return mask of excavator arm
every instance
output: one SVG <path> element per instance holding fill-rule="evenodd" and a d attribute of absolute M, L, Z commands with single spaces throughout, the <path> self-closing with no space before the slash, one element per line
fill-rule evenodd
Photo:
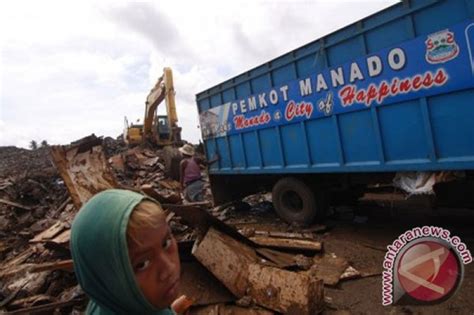
<path fill-rule="evenodd" d="M 177 125 L 178 120 L 177 115 L 175 101 L 175 93 L 171 68 L 164 68 L 163 76 L 159 78 L 157 82 L 147 97 L 146 101 L 144 125 L 143 126 L 143 134 L 144 140 L 151 140 L 157 144 L 161 141 L 168 142 L 162 144 L 169 144 L 176 141 L 180 141 L 179 136 L 180 129 Z M 169 127 L 171 130 L 167 139 L 160 139 L 157 128 L 155 128 L 156 124 L 155 120 L 157 108 L 163 100 L 165 100 L 167 112 L 167 116 Z"/>

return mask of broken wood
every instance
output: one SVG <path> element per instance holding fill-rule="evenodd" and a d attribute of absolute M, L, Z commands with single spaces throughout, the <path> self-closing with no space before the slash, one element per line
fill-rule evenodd
<path fill-rule="evenodd" d="M 41 242 L 45 240 L 51 239 L 57 235 L 65 229 L 65 225 L 62 221 L 57 221 L 56 223 L 49 228 L 45 230 L 39 234 L 29 241 L 30 243 Z"/>
<path fill-rule="evenodd" d="M 102 139 L 96 137 L 93 135 L 80 140 L 75 144 L 70 147 L 56 146 L 51 146 L 51 155 L 55 165 L 68 190 L 76 209 L 80 209 L 83 203 L 84 203 L 97 193 L 107 189 L 119 187 L 116 179 L 111 168 L 107 162 L 102 145 Z"/>
<path fill-rule="evenodd" d="M 31 296 L 13 301 L 9 304 L 9 308 L 13 308 L 13 309 L 17 308 L 21 308 L 30 307 L 40 304 L 44 304 L 49 303 L 53 301 L 52 297 L 49 296 L 44 294 L 39 294 L 37 295 Z M 9 314 L 11 313 L 6 313 Z"/>
<path fill-rule="evenodd" d="M 236 296 L 241 297 L 246 294 L 247 286 L 248 267 L 251 263 L 255 263 L 258 259 L 256 253 L 252 248 L 241 243 L 229 236 L 212 228 L 211 227 L 202 240 L 196 243 L 193 248 L 192 253 L 200 263 L 204 266 Z"/>
<path fill-rule="evenodd" d="M 141 191 L 152 198 L 163 204 L 177 204 L 182 202 L 181 198 L 178 194 L 174 193 L 168 194 L 164 194 L 160 192 L 153 188 L 153 186 L 149 184 L 145 184 L 140 187 Z"/>
<path fill-rule="evenodd" d="M 0 270 L 5 270 L 10 269 L 21 264 L 32 255 L 35 251 L 35 249 L 31 247 L 30 247 L 15 257 L 10 260 L 5 262 L 0 266 Z"/>
<path fill-rule="evenodd" d="M 311 277 L 307 274 L 288 271 L 277 268 L 262 266 L 258 264 L 250 264 L 248 271 L 248 293 L 256 303 L 270 309 L 286 314 L 310 315 L 319 313 L 323 309 L 324 300 L 323 285 L 322 280 Z"/>
<path fill-rule="evenodd" d="M 349 263 L 344 259 L 340 257 L 333 255 L 325 255 L 322 257 L 315 257 L 314 264 L 311 268 L 309 272 L 316 277 L 323 280 L 325 285 L 335 286 L 339 281 L 341 276 L 344 272 L 349 266 Z"/>
<path fill-rule="evenodd" d="M 125 164 L 124 162 L 121 154 L 118 154 L 111 157 L 110 157 L 108 161 L 112 168 L 118 171 L 123 172 L 125 171 Z"/>
<path fill-rule="evenodd" d="M 25 210 L 31 210 L 34 208 L 27 206 L 14 202 L 4 199 L 0 199 L 0 203 L 1 203 L 18 208 Z"/>
<path fill-rule="evenodd" d="M 152 158 L 147 159 L 142 162 L 142 164 L 148 167 L 152 167 L 153 166 L 159 161 L 159 157 L 150 157 Z"/>
<path fill-rule="evenodd" d="M 340 279 L 341 280 L 348 280 L 361 277 L 361 273 L 357 270 L 351 266 L 350 266 L 341 274 Z"/>
<path fill-rule="evenodd" d="M 2 279 L 15 275 L 27 272 L 28 270 L 34 266 L 34 264 L 26 263 L 27 264 L 22 264 L 13 266 L 10 268 L 6 268 L 1 270 L 0 273 L 0 279 Z"/>
<path fill-rule="evenodd" d="M 41 312 L 53 311 L 54 309 L 67 307 L 68 306 L 82 304 L 80 303 L 84 302 L 84 298 L 78 298 L 68 301 L 60 302 L 56 302 L 48 304 L 43 305 L 24 308 L 17 310 L 8 312 L 7 314 L 9 315 L 30 314 Z"/>
<path fill-rule="evenodd" d="M 172 190 L 179 190 L 181 186 L 179 182 L 171 179 L 165 179 L 167 180 L 162 180 L 157 183 L 163 188 L 169 189 Z"/>
<path fill-rule="evenodd" d="M 20 292 L 23 287 L 22 285 L 21 287 L 19 287 L 9 294 L 4 300 L 0 301 L 0 308 L 2 308 L 9 304 L 14 298 L 15 300 L 16 295 Z"/>
<path fill-rule="evenodd" d="M 275 238 L 284 238 L 293 239 L 310 240 L 314 239 L 314 235 L 311 233 L 299 233 L 289 232 L 269 231 L 260 231 L 256 230 L 255 232 L 254 230 L 254 235 L 259 236 L 265 236 Z"/>
<path fill-rule="evenodd" d="M 26 264 L 27 267 L 24 268 L 22 273 L 17 276 L 15 274 L 15 279 L 7 285 L 8 290 L 15 290 L 19 287 L 23 287 L 23 290 L 29 293 L 29 295 L 35 295 L 44 292 L 44 287 L 47 282 L 49 277 L 51 273 L 50 271 L 46 271 L 35 273 L 30 273 L 26 271 L 30 268 L 32 264 Z"/>
<path fill-rule="evenodd" d="M 163 209 L 175 212 L 177 216 L 181 217 L 182 221 L 187 225 L 194 228 L 198 231 L 201 236 L 205 235 L 210 227 L 214 228 L 225 233 L 226 234 L 242 243 L 252 247 L 256 247 L 256 244 L 247 238 L 242 235 L 234 228 L 219 220 L 210 214 L 205 210 L 199 207 L 195 207 L 186 205 L 166 204 L 162 204 Z"/>
<path fill-rule="evenodd" d="M 293 250 L 297 250 L 310 251 L 317 252 L 321 250 L 322 246 L 321 242 L 316 241 L 312 240 L 305 240 L 286 238 L 276 238 L 257 235 L 249 238 L 249 239 L 255 243 L 261 246 L 275 248 L 279 248 Z"/>
<path fill-rule="evenodd" d="M 66 207 L 72 200 L 70 196 L 67 196 L 67 197 L 63 203 L 52 213 L 51 217 L 55 217 L 65 209 Z"/>
<path fill-rule="evenodd" d="M 66 260 L 64 261 L 54 262 L 50 263 L 38 264 L 29 263 L 14 265 L 9 268 L 2 269 L 0 272 L 0 279 L 14 275 L 28 272 L 31 273 L 37 273 L 45 271 L 56 270 L 63 270 L 73 272 L 73 265 L 72 260 Z"/>
<path fill-rule="evenodd" d="M 57 270 L 63 270 L 71 272 L 73 271 L 73 261 L 71 260 L 62 260 L 64 261 L 60 261 L 35 265 L 30 269 L 30 273 L 35 273 L 44 271 Z"/>
<path fill-rule="evenodd" d="M 295 257 L 294 255 L 278 251 L 266 248 L 258 248 L 260 249 L 256 249 L 256 252 L 281 268 L 285 268 L 295 266 L 296 262 L 295 261 Z"/>
<path fill-rule="evenodd" d="M 195 261 L 194 262 L 184 263 L 181 264 L 181 275 L 179 289 L 178 291 L 180 295 L 184 295 L 192 299 L 195 306 L 231 302 L 235 301 L 235 298 L 228 289 L 205 268 L 200 264 Z"/>
<path fill-rule="evenodd" d="M 173 212 L 169 212 L 171 213 L 167 214 L 165 221 L 168 223 L 170 222 L 173 217 L 175 217 L 176 214 Z"/>
<path fill-rule="evenodd" d="M 67 248 L 69 248 L 69 243 L 70 239 L 71 231 L 72 230 L 68 229 L 55 236 L 53 239 L 49 240 L 45 240 L 45 243 L 53 247 L 56 246 L 61 246 Z"/>

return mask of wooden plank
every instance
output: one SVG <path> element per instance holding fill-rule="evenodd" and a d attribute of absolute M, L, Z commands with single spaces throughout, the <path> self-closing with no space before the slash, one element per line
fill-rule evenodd
<path fill-rule="evenodd" d="M 163 188 L 169 189 L 171 190 L 175 190 L 180 189 L 180 183 L 177 181 L 169 179 L 165 179 L 158 182 L 159 185 Z"/>
<path fill-rule="evenodd" d="M 72 200 L 70 196 L 67 196 L 67 197 L 63 203 L 55 210 L 51 216 L 53 218 L 64 210 L 69 203 L 73 201 Z"/>
<path fill-rule="evenodd" d="M 334 286 L 339 282 L 341 276 L 346 270 L 349 266 L 349 263 L 344 259 L 340 257 L 336 257 L 335 255 L 325 255 L 322 257 L 316 257 L 314 260 L 314 264 L 310 271 L 316 277 L 323 280 L 325 285 L 329 285 Z"/>
<path fill-rule="evenodd" d="M 2 270 L 11 269 L 12 267 L 20 265 L 34 253 L 34 247 L 30 247 L 15 257 L 5 262 L 0 266 L 0 270 Z"/>
<path fill-rule="evenodd" d="M 49 228 L 37 235 L 32 239 L 29 242 L 31 243 L 40 242 L 54 237 L 64 230 L 65 226 L 65 224 L 60 221 L 57 221 L 56 223 Z"/>
<path fill-rule="evenodd" d="M 3 299 L 5 300 L 0 301 L 0 308 L 2 308 L 9 304 L 14 298 L 15 300 L 16 295 L 20 292 L 23 287 L 24 286 L 21 286 L 19 287 L 8 295 L 8 296 Z"/>
<path fill-rule="evenodd" d="M 44 271 L 57 270 L 63 270 L 72 272 L 73 270 L 73 261 L 71 260 L 62 260 L 64 261 L 60 261 L 35 265 L 30 269 L 30 273 L 35 273 Z"/>
<path fill-rule="evenodd" d="M 45 241 L 49 243 L 54 243 L 58 245 L 64 245 L 65 247 L 69 247 L 69 245 L 71 230 L 69 229 L 67 229 L 52 239 L 50 240 Z"/>
<path fill-rule="evenodd" d="M 44 294 L 40 294 L 38 295 L 31 296 L 24 298 L 18 299 L 10 303 L 9 307 L 12 308 L 30 307 L 31 305 L 38 304 L 44 304 L 49 303 L 53 301 L 53 297 Z"/>
<path fill-rule="evenodd" d="M 291 267 L 296 265 L 295 256 L 291 254 L 285 253 L 278 251 L 266 248 L 258 248 L 260 249 L 256 249 L 256 252 L 270 261 L 277 265 L 278 267 L 283 268 Z"/>
<path fill-rule="evenodd" d="M 347 280 L 361 277 L 361 273 L 357 270 L 351 266 L 348 266 L 345 271 L 341 274 L 340 279 L 341 280 Z"/>
<path fill-rule="evenodd" d="M 35 264 L 26 263 L 28 264 L 13 265 L 9 268 L 2 269 L 0 272 L 0 279 L 3 279 L 10 276 L 15 275 L 22 273 L 24 273 L 30 269 Z"/>
<path fill-rule="evenodd" d="M 174 204 L 181 203 L 182 201 L 181 197 L 179 194 L 175 193 L 168 194 L 168 193 L 164 194 L 160 192 L 153 188 L 153 186 L 148 184 L 145 184 L 140 187 L 141 191 L 147 195 L 155 199 L 161 203 L 169 203 Z"/>
<path fill-rule="evenodd" d="M 322 246 L 321 242 L 316 241 L 312 240 L 305 240 L 286 238 L 276 238 L 257 235 L 249 238 L 249 239 L 255 243 L 261 246 L 267 247 L 287 249 L 294 250 L 298 250 L 313 251 L 317 252 L 321 250 Z"/>
<path fill-rule="evenodd" d="M 189 263 L 181 263 L 181 275 L 179 289 L 179 294 L 187 296 L 193 300 L 193 305 L 206 305 L 231 302 L 235 301 L 235 297 L 227 290 L 225 286 L 221 283 L 205 268 L 197 262 L 193 262 Z"/>
<path fill-rule="evenodd" d="M 51 146 L 51 156 L 56 167 L 68 190 L 76 209 L 80 209 L 83 203 L 84 203 L 97 193 L 107 189 L 120 187 L 119 186 L 111 167 L 108 163 L 102 145 L 102 140 L 93 135 L 78 141 L 71 146 L 67 147 L 59 146 Z"/>
<path fill-rule="evenodd" d="M 217 219 L 205 210 L 199 207 L 184 205 L 166 204 L 162 204 L 163 208 L 174 212 L 177 216 L 181 217 L 182 221 L 187 225 L 196 229 L 197 229 L 200 235 L 204 235 L 208 231 L 209 227 L 212 227 L 232 237 L 232 238 L 252 247 L 256 247 L 256 244 L 245 237 L 241 234 L 234 228 Z"/>
<path fill-rule="evenodd" d="M 300 239 L 303 240 L 313 240 L 315 236 L 311 233 L 299 233 L 289 232 L 269 231 L 258 231 L 258 230 L 254 232 L 254 235 L 259 236 L 264 236 L 276 238 Z"/>
<path fill-rule="evenodd" d="M 7 268 L 3 268 L 0 272 L 0 279 L 13 275 L 27 272 L 32 273 L 37 273 L 45 271 L 54 270 L 63 270 L 73 272 L 73 264 L 72 260 L 65 260 L 63 261 L 53 262 L 49 263 L 37 264 L 30 263 L 20 264 L 22 263 L 16 264 L 12 264 Z"/>
<path fill-rule="evenodd" d="M 85 300 L 82 298 L 78 298 L 67 301 L 61 302 L 56 302 L 48 304 L 37 306 L 30 307 L 8 312 L 7 314 L 9 315 L 30 314 L 41 312 L 45 312 L 50 311 L 50 313 L 54 313 L 52 311 L 57 308 L 61 308 L 72 305 L 80 304 Z"/>
<path fill-rule="evenodd" d="M 0 203 L 1 203 L 18 208 L 25 210 L 31 210 L 34 208 L 27 206 L 14 202 L 4 199 L 0 199 Z"/>
<path fill-rule="evenodd" d="M 241 243 L 223 233 L 218 231 L 211 227 L 201 241 L 196 243 L 192 251 L 192 253 L 202 265 L 206 267 L 209 271 L 235 295 L 238 297 L 242 297 L 246 294 L 248 269 L 249 264 L 257 262 L 258 258 L 255 252 L 252 248 Z"/>
<path fill-rule="evenodd" d="M 257 304 L 284 314 L 310 315 L 319 313 L 323 309 L 324 300 L 323 285 L 322 280 L 317 279 L 304 273 L 298 273 L 271 267 L 262 266 L 258 264 L 250 264 L 248 271 L 248 293 Z"/>

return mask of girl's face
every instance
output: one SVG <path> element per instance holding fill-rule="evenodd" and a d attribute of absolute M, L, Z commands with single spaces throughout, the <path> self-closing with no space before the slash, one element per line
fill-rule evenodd
<path fill-rule="evenodd" d="M 177 244 L 165 219 L 163 218 L 156 228 L 147 228 L 139 230 L 134 237 L 138 243 L 132 241 L 129 247 L 129 254 L 134 273 L 139 286 L 147 300 L 158 309 L 167 308 L 177 298 L 180 274 L 180 265 Z"/>

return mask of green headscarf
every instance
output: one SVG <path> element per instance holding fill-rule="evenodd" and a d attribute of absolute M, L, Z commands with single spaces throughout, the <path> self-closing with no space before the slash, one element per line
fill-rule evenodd
<path fill-rule="evenodd" d="M 71 233 L 71 249 L 75 273 L 81 287 L 91 299 L 86 312 L 88 314 L 157 314 L 162 315 L 175 314 L 169 309 L 159 310 L 147 301 L 136 282 L 128 253 L 126 233 L 129 217 L 133 209 L 146 197 L 140 194 L 130 191 L 113 189 L 104 191 L 91 198 L 81 209 L 74 220 Z"/>

